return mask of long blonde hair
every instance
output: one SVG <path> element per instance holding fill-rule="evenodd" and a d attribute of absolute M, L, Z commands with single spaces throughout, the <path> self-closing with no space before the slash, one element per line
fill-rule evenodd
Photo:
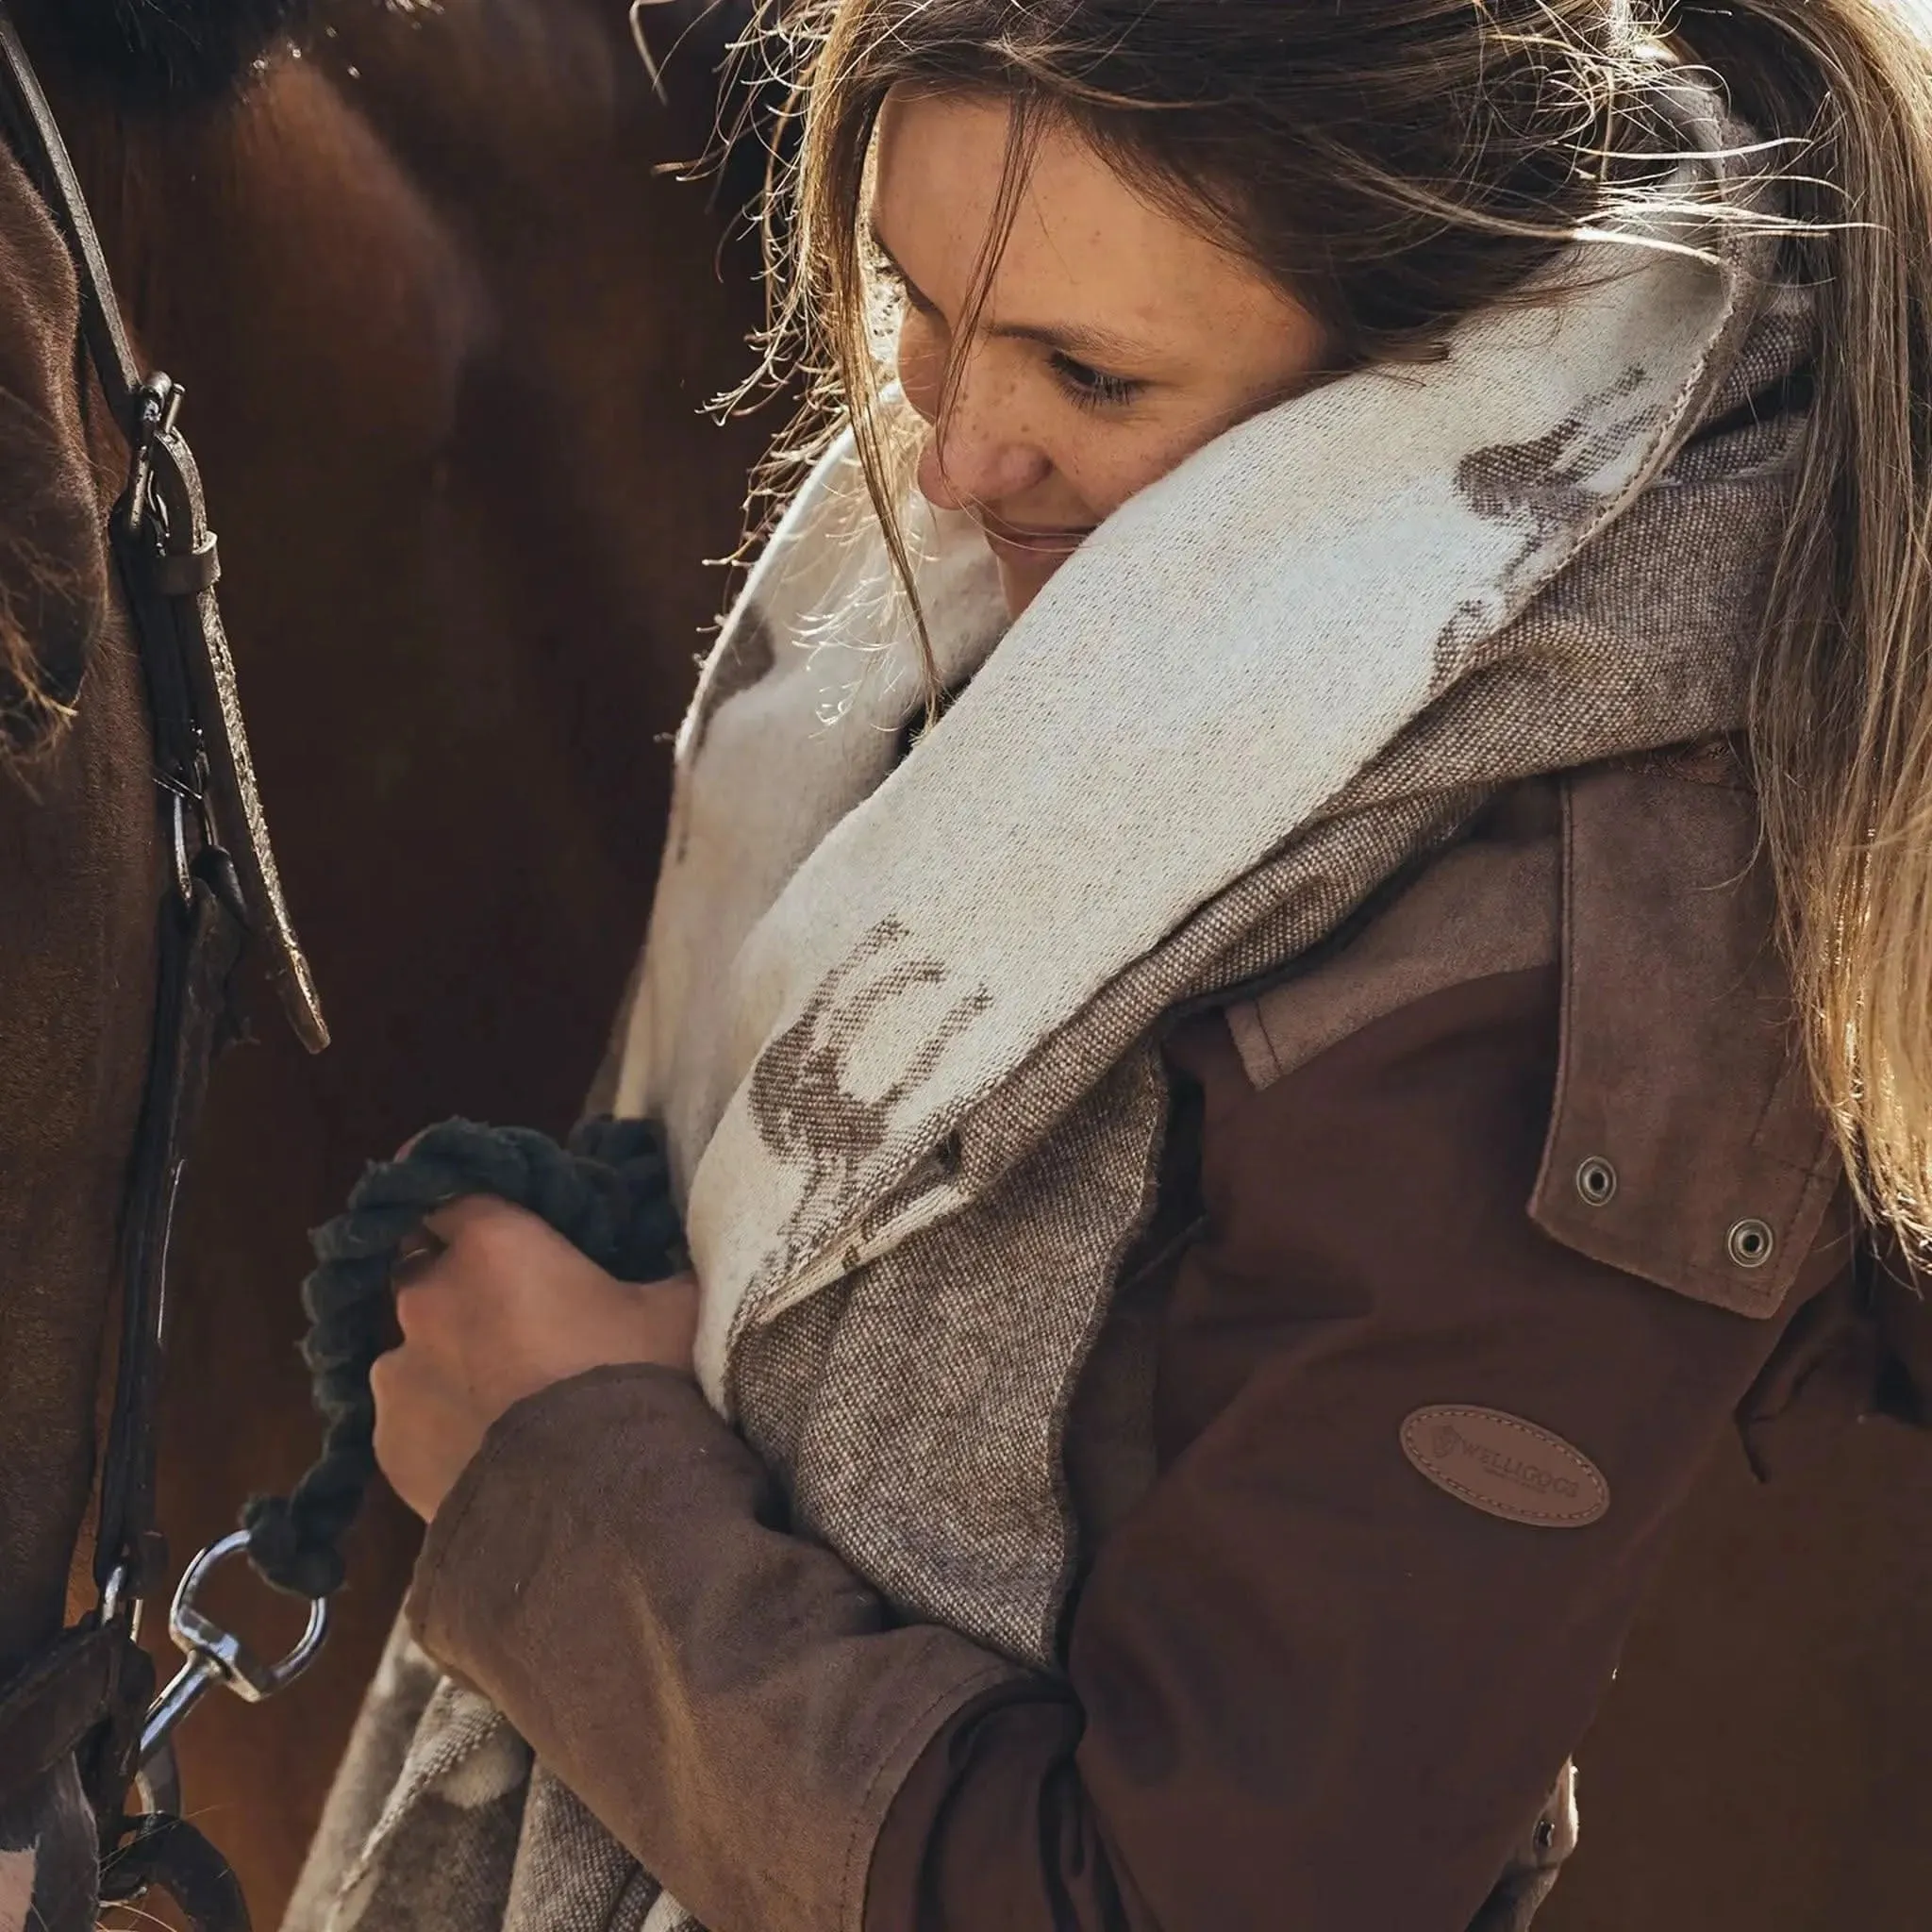
<path fill-rule="evenodd" d="M 780 297 L 768 347 L 773 369 L 815 384 L 816 423 L 851 425 L 896 563 L 909 581 L 882 409 L 866 237 L 867 170 L 880 106 L 894 87 L 992 92 L 1014 105 L 1011 179 L 1042 116 L 1061 116 L 1144 188 L 1255 261 L 1320 318 L 1349 361 L 1426 355 L 1462 316 L 1508 295 L 1578 229 L 1659 182 L 1669 141 L 1655 103 L 1670 50 L 1711 72 L 1771 153 L 1794 224 L 1790 259 L 1816 297 L 1817 339 L 1805 435 L 1753 692 L 1751 745 L 1791 976 L 1816 1086 L 1867 1213 L 1932 1248 L 1932 54 L 1888 0 L 778 0 L 776 66 L 791 77 L 792 161 L 774 183 L 766 231 Z"/>

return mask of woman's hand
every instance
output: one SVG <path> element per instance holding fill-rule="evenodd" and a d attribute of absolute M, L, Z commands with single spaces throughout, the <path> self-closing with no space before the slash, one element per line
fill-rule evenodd
<path fill-rule="evenodd" d="M 396 1494 L 425 1522 L 434 1516 L 493 1423 L 520 1399 L 592 1368 L 611 1363 L 646 1362 L 691 1373 L 698 1286 L 689 1274 L 643 1285 L 619 1282 L 536 1216 L 491 1197 L 464 1198 L 426 1219 L 425 1226 L 443 1246 L 398 1267 L 396 1305 L 403 1343 L 375 1361 L 370 1378 L 375 1404 L 375 1453 Z"/>

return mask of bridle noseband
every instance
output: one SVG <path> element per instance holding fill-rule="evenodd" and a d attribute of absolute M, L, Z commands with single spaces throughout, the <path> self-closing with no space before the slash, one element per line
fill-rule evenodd
<path fill-rule="evenodd" d="M 218 1681 L 256 1698 L 280 1688 L 313 1657 L 326 1628 L 326 1605 L 315 1603 L 303 1641 L 284 1663 L 267 1668 L 194 1606 L 199 1580 L 243 1539 L 226 1538 L 192 1563 L 175 1599 L 170 1628 L 190 1662 L 158 1702 L 152 1663 L 137 1642 L 141 1606 L 166 1571 L 154 1497 L 157 1407 L 166 1345 L 164 1281 L 175 1202 L 210 1063 L 230 1029 L 229 980 L 245 948 L 259 947 L 296 1034 L 312 1052 L 328 1041 L 312 978 L 287 912 L 259 802 L 214 589 L 220 567 L 195 461 L 177 427 L 183 391 L 163 375 L 139 375 L 90 214 L 50 108 L 0 0 L 0 126 L 61 231 L 76 269 L 86 345 L 104 396 L 130 448 L 129 482 L 111 512 L 108 535 L 137 637 L 152 725 L 152 750 L 170 875 L 158 919 L 158 976 L 148 1074 L 122 1218 L 122 1328 L 113 1409 L 106 1445 L 94 1556 L 97 1607 L 0 1684 L 0 1807 L 24 1794 L 74 1757 L 100 1833 L 106 1897 L 131 1899 L 152 1884 L 170 1893 L 200 1932 L 246 1932 L 247 1909 L 226 1862 L 167 1804 L 166 1734 L 205 1688 Z"/>

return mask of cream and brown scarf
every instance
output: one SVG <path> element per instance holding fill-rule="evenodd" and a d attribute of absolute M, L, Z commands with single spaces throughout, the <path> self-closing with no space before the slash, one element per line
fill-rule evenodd
<path fill-rule="evenodd" d="M 800 1521 L 897 1607 L 1047 1670 L 1074 1548 L 1060 1466 L 1061 1426 L 1124 1254 L 1147 1210 L 1165 1104 L 1150 1030 L 1174 1003 L 1239 982 L 1318 942 L 1397 869 L 1450 836 L 1490 791 L 1523 775 L 1736 729 L 1792 441 L 1786 419 L 1691 441 L 1803 359 L 1805 305 L 1774 285 L 1774 242 L 1697 210 L 1699 197 L 1750 207 L 1752 162 L 1712 157 L 1683 162 L 1676 207 L 1573 247 L 1540 301 L 1476 316 L 1437 364 L 1357 374 L 1232 429 L 1117 512 L 1008 627 L 983 542 L 963 517 L 918 521 L 920 596 L 955 704 L 908 758 L 900 751 L 924 699 L 916 650 L 849 447 L 828 457 L 782 522 L 709 661 L 679 741 L 673 821 L 639 993 L 623 1044 L 619 1108 L 664 1122 L 704 1298 L 698 1365 L 706 1392 L 785 1480 Z M 399 1643 L 375 1686 L 289 1924 L 301 1932 L 519 1932 L 678 1927 L 686 1917 L 540 1766 L 499 1715 Z M 1687 153 L 1726 145 L 1714 103 L 1686 87 L 1678 99 Z"/>

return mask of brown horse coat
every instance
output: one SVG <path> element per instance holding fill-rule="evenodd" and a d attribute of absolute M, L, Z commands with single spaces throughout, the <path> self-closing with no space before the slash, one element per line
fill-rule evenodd
<path fill-rule="evenodd" d="M 162 889 L 148 727 L 138 660 L 105 548 L 104 517 L 119 480 L 115 435 L 84 373 L 76 286 L 63 242 L 11 154 L 0 149 L 0 702 L 18 728 L 0 756 L 0 1677 L 59 1627 L 69 1566 L 92 1483 L 95 1382 L 115 1272 L 117 1224 L 144 1081 L 155 994 L 155 936 Z M 58 1849 L 75 1863 L 60 1879 L 40 1873 L 39 1909 L 62 1913 L 92 1887 L 92 1834 L 71 1791 L 25 1835 L 45 1865 Z M 71 717 L 37 703 L 42 698 L 72 698 Z"/>

